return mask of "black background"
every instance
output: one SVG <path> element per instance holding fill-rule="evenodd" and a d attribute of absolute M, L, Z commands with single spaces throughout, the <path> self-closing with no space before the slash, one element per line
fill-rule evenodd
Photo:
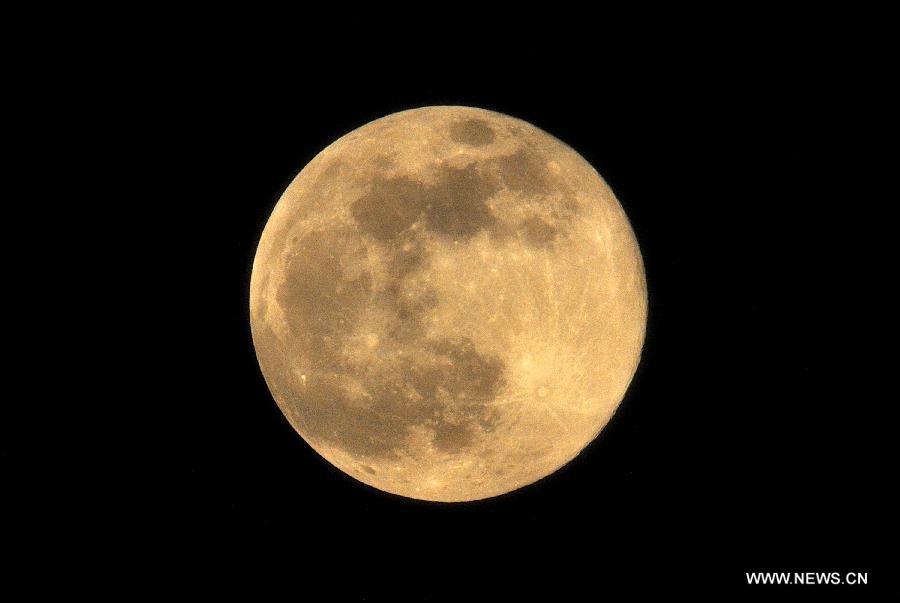
<path fill-rule="evenodd" d="M 861 135 L 872 134 L 868 84 L 884 76 L 865 53 L 850 55 L 828 35 L 792 44 L 793 29 L 760 39 L 750 34 L 730 44 L 728 32 L 706 41 L 670 40 L 654 50 L 641 43 L 559 50 L 522 41 L 512 46 L 438 52 L 432 47 L 279 50 L 275 55 L 198 47 L 171 57 L 149 54 L 127 68 L 142 75 L 124 85 L 123 138 L 138 138 L 140 151 L 126 153 L 126 178 L 149 199 L 129 219 L 141 241 L 132 243 L 145 268 L 129 299 L 143 313 L 140 368 L 131 355 L 122 410 L 98 421 L 113 441 L 85 495 L 93 501 L 89 534 L 111 536 L 109 552 L 144 584 L 190 584 L 201 589 L 248 583 L 255 588 L 286 586 L 298 595 L 319 588 L 337 598 L 478 599 L 486 593 L 515 597 L 544 593 L 553 600 L 595 599 L 610 593 L 712 591 L 849 592 L 853 587 L 747 587 L 747 571 L 868 571 L 870 588 L 897 588 L 884 548 L 891 543 L 896 465 L 879 430 L 879 412 L 890 401 L 873 385 L 877 362 L 866 338 L 873 334 L 874 258 L 883 253 L 874 228 L 868 177 L 858 170 Z M 249 326 L 249 279 L 255 247 L 269 214 L 289 182 L 321 149 L 354 128 L 392 112 L 438 103 L 477 106 L 525 119 L 572 146 L 605 177 L 631 220 L 643 253 L 649 288 L 649 324 L 640 368 L 619 410 L 597 439 L 566 467 L 533 485 L 497 498 L 465 504 L 436 504 L 395 497 L 360 484 L 325 462 L 291 429 L 268 392 L 254 355 Z"/>

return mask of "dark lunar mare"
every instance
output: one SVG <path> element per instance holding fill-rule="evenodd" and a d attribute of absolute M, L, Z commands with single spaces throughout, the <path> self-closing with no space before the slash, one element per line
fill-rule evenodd
<path fill-rule="evenodd" d="M 459 121 L 453 122 L 450 127 L 450 138 L 456 142 L 476 147 L 484 146 L 493 142 L 496 136 L 493 130 L 487 122 L 479 119 L 467 119 Z"/>
<path fill-rule="evenodd" d="M 410 236 L 398 237 L 395 244 L 388 245 L 390 284 L 383 292 L 374 290 L 369 272 L 350 280 L 345 277 L 342 258 L 357 260 L 353 254 L 366 252 L 364 248 L 356 249 L 351 231 L 312 231 L 295 242 L 286 270 L 286 279 L 278 293 L 278 304 L 286 310 L 290 335 L 288 348 L 259 347 L 260 359 L 266 369 L 286 374 L 300 370 L 306 375 L 305 382 L 295 378 L 291 392 L 281 392 L 291 418 L 311 440 L 332 443 L 353 454 L 377 458 L 393 457 L 402 449 L 412 427 L 425 426 L 432 431 L 435 446 L 452 454 L 470 444 L 477 429 L 494 429 L 497 418 L 491 404 L 504 386 L 504 365 L 500 359 L 479 352 L 470 340 L 463 338 L 424 339 L 420 319 L 437 301 L 432 294 L 411 298 L 403 291 L 403 279 L 428 264 L 422 244 Z M 358 365 L 341 353 L 363 313 L 377 303 L 390 316 L 388 332 L 379 334 L 390 346 L 407 352 L 393 364 Z M 346 377 L 364 385 L 368 396 L 362 403 L 345 389 Z M 301 368 L 287 366 L 287 358 L 300 358 L 306 364 Z"/>

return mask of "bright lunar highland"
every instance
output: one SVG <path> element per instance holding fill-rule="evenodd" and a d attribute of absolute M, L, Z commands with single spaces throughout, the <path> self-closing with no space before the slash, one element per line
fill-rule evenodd
<path fill-rule="evenodd" d="M 375 488 L 408 497 L 436 501 L 466 501 L 501 495 L 544 478 L 574 458 L 605 426 L 623 398 L 640 359 L 646 327 L 647 293 L 641 254 L 628 220 L 611 189 L 576 151 L 529 123 L 498 113 L 467 107 L 437 106 L 398 112 L 360 127 L 324 149 L 296 177 L 276 205 L 261 236 L 253 266 L 250 293 L 250 318 L 256 354 L 269 389 L 289 422 L 313 449 L 342 471 Z"/>

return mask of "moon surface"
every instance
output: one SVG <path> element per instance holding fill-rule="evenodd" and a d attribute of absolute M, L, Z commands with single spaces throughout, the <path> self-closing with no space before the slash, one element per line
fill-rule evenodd
<path fill-rule="evenodd" d="M 435 106 L 395 113 L 367 124 L 329 145 L 300 172 L 281 197 L 264 229 L 253 264 L 250 299 L 252 337 L 262 372 L 281 411 L 310 446 L 340 470 L 375 488 L 408 497 L 434 501 L 467 501 L 500 495 L 535 482 L 566 464 L 597 436 L 621 402 L 639 361 L 646 328 L 647 292 L 641 253 L 626 216 L 612 191 L 593 168 L 571 148 L 529 123 L 498 113 L 467 107 Z"/>

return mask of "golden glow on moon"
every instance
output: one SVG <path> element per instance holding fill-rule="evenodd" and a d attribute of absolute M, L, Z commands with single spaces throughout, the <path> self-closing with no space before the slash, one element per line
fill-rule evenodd
<path fill-rule="evenodd" d="M 647 299 L 641 255 L 624 211 L 604 181 L 577 152 L 526 122 L 497 113 L 467 107 L 428 107 L 394 114 L 365 125 L 334 142 L 307 165 L 283 194 L 264 229 L 253 265 L 250 301 L 253 338 L 261 368 L 276 402 L 296 430 L 321 455 L 344 472 L 376 488 L 409 497 L 438 501 L 464 501 L 496 496 L 537 481 L 567 463 L 598 435 L 621 401 L 638 364 L 645 332 Z"/>

